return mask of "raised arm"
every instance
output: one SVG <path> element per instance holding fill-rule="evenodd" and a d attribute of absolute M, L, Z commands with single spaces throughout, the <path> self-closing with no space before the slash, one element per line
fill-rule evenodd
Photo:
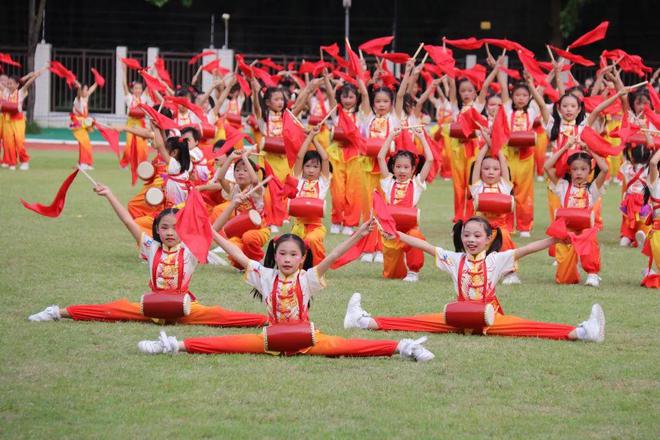
<path fill-rule="evenodd" d="M 394 137 L 399 135 L 401 128 L 396 128 L 390 131 L 384 141 L 378 153 L 377 158 L 380 170 L 381 178 L 387 178 L 390 174 L 387 165 L 386 156 L 391 147 Z"/>
<path fill-rule="evenodd" d="M 372 114 L 372 111 L 369 98 L 369 94 L 365 84 L 364 83 L 361 78 L 358 78 L 358 88 L 361 95 L 360 111 L 361 111 L 363 115 L 367 116 Z"/>
<path fill-rule="evenodd" d="M 547 238 L 533 242 L 532 242 L 524 246 L 515 249 L 514 254 L 515 259 L 518 260 L 530 254 L 546 249 L 559 241 L 555 238 Z"/>
<path fill-rule="evenodd" d="M 133 219 L 129 212 L 127 210 L 119 201 L 112 192 L 109 187 L 98 183 L 94 188 L 94 191 L 100 196 L 106 197 L 111 206 L 119 218 L 124 224 L 136 241 L 136 242 L 140 243 L 142 234 L 143 233 L 141 229 Z"/>
<path fill-rule="evenodd" d="M 334 109 L 337 105 L 337 101 L 335 95 L 335 89 L 332 85 L 330 80 L 330 76 L 326 69 L 324 69 L 324 75 L 323 77 L 324 85 L 327 91 L 328 100 L 330 109 Z"/>
<path fill-rule="evenodd" d="M 489 87 L 492 82 L 497 76 L 499 71 L 499 67 L 503 62 L 504 59 L 502 55 L 497 61 L 495 67 L 491 71 L 487 77 L 486 77 L 479 93 L 476 100 L 479 104 L 484 105 L 486 101 L 487 96 Z"/>
<path fill-rule="evenodd" d="M 481 167 L 483 160 L 486 156 L 490 150 L 490 137 L 484 129 L 482 129 L 482 135 L 486 140 L 486 144 L 484 148 L 480 148 L 473 167 L 472 178 L 470 184 L 474 185 L 478 183 L 481 177 Z"/>
<path fill-rule="evenodd" d="M 413 112 L 415 116 L 421 115 L 423 106 L 427 100 L 429 100 L 436 90 L 442 79 L 438 78 L 432 81 L 431 83 L 417 100 Z"/>
<path fill-rule="evenodd" d="M 308 150 L 309 146 L 312 142 L 313 138 L 318 134 L 320 130 L 318 126 L 314 126 L 308 133 L 299 150 L 296 159 L 293 169 L 293 176 L 297 178 L 298 176 L 302 176 L 303 165 L 304 157 Z"/>
<path fill-rule="evenodd" d="M 122 67 L 123 77 L 122 86 L 124 91 L 124 95 L 126 96 L 130 94 L 130 89 L 129 91 L 127 76 L 128 76 L 126 67 L 122 62 Z"/>
<path fill-rule="evenodd" d="M 251 84 L 252 92 L 252 105 L 253 109 L 252 110 L 257 120 L 262 120 L 263 110 L 261 107 L 260 96 L 260 86 L 256 78 L 252 78 Z"/>
<path fill-rule="evenodd" d="M 525 70 L 523 73 L 523 75 L 528 85 L 528 87 L 533 98 L 537 104 L 539 108 L 540 113 L 543 120 L 544 125 L 546 125 L 550 119 L 550 114 L 541 95 L 535 86 L 531 74 Z"/>
<path fill-rule="evenodd" d="M 449 87 L 448 92 L 448 97 L 452 107 L 457 106 L 458 102 L 457 99 L 456 82 L 454 78 L 449 77 L 448 82 Z"/>
<path fill-rule="evenodd" d="M 408 88 L 408 84 L 410 80 L 411 74 L 414 67 L 414 60 L 410 59 L 406 64 L 404 75 L 399 86 L 396 96 L 396 99 L 394 108 L 396 116 L 401 119 L 403 116 L 403 100 Z"/>
<path fill-rule="evenodd" d="M 319 155 L 321 158 L 321 174 L 324 178 L 329 179 L 330 177 L 330 168 L 329 157 L 325 149 L 322 144 L 318 140 L 316 136 L 313 138 L 313 142 Z"/>
<path fill-rule="evenodd" d="M 23 85 L 18 88 L 21 89 L 27 89 L 42 73 L 46 71 L 48 67 L 46 66 L 45 66 L 40 69 L 34 72 L 34 74 L 29 77 L 23 84 Z"/>
<path fill-rule="evenodd" d="M 595 153 L 587 148 L 587 149 L 594 159 L 597 165 L 601 172 L 596 177 L 593 182 L 599 190 L 602 188 L 606 179 L 609 170 L 609 166 L 607 161 L 601 156 Z"/>
<path fill-rule="evenodd" d="M 615 101 L 629 92 L 630 88 L 628 87 L 624 87 L 615 94 L 605 100 L 596 107 L 588 116 L 586 122 L 587 126 L 593 127 L 599 116 L 602 111 L 608 107 Z"/>
<path fill-rule="evenodd" d="M 169 164 L 171 157 L 165 145 L 165 140 L 162 132 L 158 127 L 154 127 L 153 133 L 154 135 L 153 144 L 156 149 L 165 162 Z"/>
<path fill-rule="evenodd" d="M 421 169 L 419 173 L 419 177 L 420 181 L 424 182 L 427 178 L 432 166 L 434 158 L 433 153 L 424 133 L 424 129 L 419 127 L 414 129 L 415 134 L 422 144 L 424 151 L 425 162 Z"/>
<path fill-rule="evenodd" d="M 375 220 L 372 218 L 360 226 L 353 235 L 337 246 L 317 265 L 316 264 L 315 269 L 319 278 L 323 276 L 327 270 L 329 270 L 334 262 L 343 255 L 361 239 L 369 234 L 375 225 Z"/>
<path fill-rule="evenodd" d="M 564 146 L 551 155 L 548 159 L 544 164 L 544 168 L 550 180 L 553 184 L 557 184 L 560 177 L 556 175 L 556 171 L 554 167 L 555 164 L 565 151 L 576 142 L 575 138 L 570 138 L 565 144 Z"/>

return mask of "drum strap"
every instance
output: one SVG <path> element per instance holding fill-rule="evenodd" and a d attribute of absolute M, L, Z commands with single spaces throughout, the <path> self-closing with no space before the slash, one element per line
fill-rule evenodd
<path fill-rule="evenodd" d="M 470 301 L 469 296 L 470 295 L 466 296 L 463 290 L 463 275 L 465 267 L 467 256 L 464 254 L 461 258 L 459 265 L 458 278 L 457 282 L 458 286 L 458 301 Z M 482 301 L 487 303 L 487 291 L 488 281 L 487 272 L 488 274 L 485 258 L 483 264 L 483 276 L 482 297 Z M 475 267 L 476 265 L 479 263 L 475 263 Z"/>
<path fill-rule="evenodd" d="M 392 205 L 396 205 L 409 207 L 413 207 L 414 197 L 414 184 L 411 178 L 407 183 L 399 183 L 395 180 L 394 180 L 390 194 L 390 202 Z M 404 197 L 397 200 L 396 196 L 398 187 L 406 185 L 405 193 Z"/>
<path fill-rule="evenodd" d="M 626 193 L 632 185 L 639 180 L 640 180 L 641 176 L 645 170 L 646 169 L 645 167 L 641 167 L 640 169 L 626 185 L 625 190 Z M 643 179 L 641 180 L 644 185 L 646 185 L 646 183 Z"/>
<path fill-rule="evenodd" d="M 282 137 L 283 123 L 281 114 L 277 114 L 268 110 L 268 117 L 266 123 L 266 135 L 276 137 Z M 273 123 L 271 127 L 271 122 Z M 278 132 L 278 134 L 274 133 Z"/>
<path fill-rule="evenodd" d="M 510 120 L 510 123 L 511 131 L 523 131 L 528 130 L 530 129 L 529 118 L 529 113 L 526 111 L 524 111 L 526 121 L 524 130 L 515 130 L 513 129 L 517 126 L 513 123 L 516 121 L 516 115 L 518 111 L 512 109 Z"/>
<path fill-rule="evenodd" d="M 161 289 L 157 287 L 157 270 L 161 262 L 163 250 L 161 244 L 156 251 L 152 265 L 151 272 L 152 270 L 151 282 L 151 286 L 152 291 L 162 291 L 167 289 Z M 177 268 L 178 274 L 177 281 L 177 285 L 176 292 L 182 292 L 182 286 L 184 275 L 184 249 L 182 245 L 178 251 L 177 260 Z"/>
<path fill-rule="evenodd" d="M 300 321 L 308 321 L 308 316 L 306 308 L 303 300 L 303 296 L 299 277 L 299 273 L 296 278 L 295 285 L 295 291 L 297 302 L 298 302 L 299 316 L 298 316 Z M 272 289 L 271 294 L 271 301 L 272 315 L 275 320 L 277 320 L 277 307 L 278 287 L 280 282 L 278 274 L 275 278 Z"/>
<path fill-rule="evenodd" d="M 569 184 L 563 200 L 563 205 L 564 209 L 570 207 L 568 206 L 570 199 L 572 187 L 572 182 L 569 182 Z M 586 205 L 585 209 L 586 209 L 590 208 L 589 203 L 589 199 L 588 188 L 585 188 L 586 196 Z"/>

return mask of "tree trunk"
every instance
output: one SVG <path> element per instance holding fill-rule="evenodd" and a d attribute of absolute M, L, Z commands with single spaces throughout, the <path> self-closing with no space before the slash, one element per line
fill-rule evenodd
<path fill-rule="evenodd" d="M 39 41 L 39 36 L 41 29 L 43 15 L 46 3 L 47 0 L 39 0 L 38 6 L 35 9 L 35 2 L 38 0 L 29 0 L 28 34 L 27 55 L 27 73 L 35 71 L 35 53 L 37 45 Z M 28 123 L 31 123 L 34 119 L 34 114 L 35 98 L 34 93 L 28 93 L 27 100 L 27 107 L 26 111 Z"/>

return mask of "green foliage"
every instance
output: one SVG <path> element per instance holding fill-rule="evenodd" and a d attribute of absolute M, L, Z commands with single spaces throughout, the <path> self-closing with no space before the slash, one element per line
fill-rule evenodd
<path fill-rule="evenodd" d="M 560 13 L 560 26 L 562 37 L 567 38 L 571 36 L 574 32 L 580 19 L 579 15 L 580 7 L 590 0 L 567 0 Z"/>
<path fill-rule="evenodd" d="M 611 186 L 602 203 L 606 228 L 600 235 L 603 263 L 601 289 L 554 284 L 554 269 L 545 252 L 525 258 L 520 265 L 521 286 L 498 286 L 498 294 L 506 313 L 543 321 L 576 324 L 587 318 L 592 302 L 602 303 L 608 320 L 606 342 L 597 344 L 517 338 L 430 334 L 426 345 L 437 357 L 426 365 L 386 358 L 273 357 L 266 355 L 204 355 L 144 356 L 135 347 L 141 339 L 155 339 L 161 329 L 179 338 L 254 333 L 260 330 L 122 323 L 76 322 L 29 323 L 25 318 L 51 304 L 98 303 L 126 297 L 136 301 L 147 290 L 148 268 L 137 257 L 136 246 L 105 200 L 93 194 L 88 181 L 81 175 L 72 186 L 61 218 L 44 218 L 22 208 L 17 198 L 48 204 L 77 159 L 77 152 L 32 151 L 31 169 L 27 172 L 0 170 L 0 237 L 3 243 L 0 270 L 0 438 L 436 438 L 469 439 L 518 438 L 533 439 L 618 438 L 655 439 L 660 431 L 660 312 L 658 292 L 638 287 L 646 260 L 639 250 L 618 248 L 620 188 Z M 404 315 L 439 312 L 454 296 L 450 278 L 436 269 L 428 256 L 418 284 L 382 279 L 380 266 L 357 262 L 327 274 L 328 287 L 314 299 L 310 317 L 324 333 L 357 338 L 384 339 L 422 336 L 414 333 L 343 330 L 342 322 L 347 300 L 355 290 L 363 293 L 363 306 L 374 315 Z M 227 267 L 201 266 L 193 278 L 191 289 L 202 303 L 249 312 L 264 311 L 238 273 Z M 422 230 L 430 242 L 449 247 L 452 206 L 451 182 L 434 182 L 422 197 Z M 111 186 L 120 200 L 127 202 L 140 188 L 129 186 L 130 172 L 118 169 L 116 156 L 96 153 L 94 178 Z M 534 238 L 539 240 L 548 224 L 545 187 L 537 183 Z M 329 234 L 325 245 L 331 250 L 343 237 Z"/>

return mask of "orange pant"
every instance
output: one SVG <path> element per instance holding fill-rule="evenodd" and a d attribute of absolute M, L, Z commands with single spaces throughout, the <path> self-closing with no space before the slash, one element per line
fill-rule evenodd
<path fill-rule="evenodd" d="M 474 214 L 473 204 L 468 202 L 468 195 L 470 168 L 475 159 L 475 156 L 466 156 L 466 149 L 463 143 L 452 137 L 450 142 L 451 154 L 451 170 L 454 193 L 454 223 L 459 220 L 465 220 Z"/>
<path fill-rule="evenodd" d="M 576 327 L 564 324 L 548 323 L 533 321 L 510 315 L 496 314 L 495 321 L 493 325 L 484 329 L 484 335 L 523 337 L 531 337 L 567 340 L 569 335 Z M 405 317 L 374 317 L 380 330 L 413 331 L 439 333 L 463 333 L 462 329 L 446 324 L 443 313 L 435 313 Z"/>
<path fill-rule="evenodd" d="M 511 181 L 513 184 L 513 193 L 515 201 L 515 222 L 517 230 L 522 231 L 529 232 L 533 225 L 534 203 L 534 156 L 531 155 L 523 159 L 520 158 L 520 153 L 517 148 L 505 148 L 507 160 L 511 174 Z M 509 226 L 511 230 L 514 230 L 513 223 L 514 213 L 510 217 Z"/>
<path fill-rule="evenodd" d="M 572 244 L 558 243 L 555 245 L 555 249 L 557 264 L 557 269 L 555 279 L 556 283 L 561 284 L 577 284 L 580 280 L 580 276 L 578 270 L 578 259 L 585 272 L 589 274 L 593 273 L 597 274 L 600 270 L 600 254 L 598 241 L 594 239 L 592 243 L 594 247 L 594 251 L 588 255 L 578 256 Z"/>
<path fill-rule="evenodd" d="M 648 288 L 660 288 L 660 232 L 656 229 L 657 225 L 649 232 L 645 246 L 649 247 L 648 251 L 650 252 L 649 259 L 648 268 L 654 272 L 646 275 L 642 280 L 641 285 Z"/>
<path fill-rule="evenodd" d="M 332 200 L 332 208 L 331 223 L 352 227 L 358 226 L 360 220 L 361 206 L 361 199 L 363 188 L 363 170 L 361 160 L 357 156 L 348 161 L 344 160 L 341 148 L 338 143 L 332 143 L 328 151 L 333 170 L 330 188 Z"/>
<path fill-rule="evenodd" d="M 373 191 L 377 190 L 382 193 L 380 186 L 380 174 L 375 174 L 369 171 L 362 175 L 364 176 L 364 181 L 362 197 L 362 215 L 363 221 L 367 221 L 371 216 L 372 207 Z M 363 252 L 370 253 L 381 251 L 383 248 L 381 236 L 377 229 L 374 229 L 368 236 L 366 245 Z M 370 158 L 363 158 L 364 162 L 368 166 Z"/>
<path fill-rule="evenodd" d="M 316 344 L 312 347 L 299 351 L 298 354 L 313 355 L 321 355 L 331 357 L 338 357 L 342 356 L 359 357 L 392 356 L 396 351 L 398 342 L 393 340 L 348 339 L 335 336 L 326 335 L 317 331 L 315 336 Z M 183 341 L 187 352 L 202 354 L 221 354 L 240 353 L 265 354 L 263 334 L 242 334 L 225 336 L 189 338 Z M 267 352 L 272 354 L 276 352 Z"/>
<path fill-rule="evenodd" d="M 16 166 L 18 162 L 25 163 L 29 162 L 30 158 L 25 149 L 25 129 L 26 125 L 24 117 L 13 119 L 11 115 L 5 113 L 3 116 L 3 125 L 2 134 L 4 146 L 4 151 L 3 162 L 10 166 Z"/>
<path fill-rule="evenodd" d="M 193 301 L 190 314 L 176 320 L 177 324 L 203 325 L 229 327 L 261 327 L 269 321 L 266 315 L 233 311 L 217 306 L 205 306 Z M 139 303 L 131 302 L 125 298 L 105 304 L 79 305 L 72 305 L 66 308 L 69 315 L 75 320 L 100 321 L 152 321 L 152 319 L 141 314 Z"/>
<path fill-rule="evenodd" d="M 219 204 L 215 206 L 210 214 L 209 219 L 212 224 L 213 224 L 222 213 L 229 205 L 231 201 L 226 201 L 224 202 Z"/>
<path fill-rule="evenodd" d="M 120 167 L 125 167 L 130 164 L 131 145 L 134 141 L 137 154 L 137 163 L 139 163 L 148 160 L 149 151 L 147 143 L 145 139 L 127 132 L 126 135 L 126 142 L 123 154 L 120 163 Z M 144 119 L 133 118 L 129 117 L 127 121 L 127 127 L 145 127 Z"/>
<path fill-rule="evenodd" d="M 93 150 L 92 146 L 87 129 L 81 127 L 71 130 L 74 136 L 78 142 L 79 146 L 79 164 L 93 165 Z"/>
<path fill-rule="evenodd" d="M 389 240 L 383 239 L 383 255 L 384 259 L 383 276 L 385 278 L 401 279 L 407 275 L 408 271 L 419 272 L 424 264 L 424 256 L 423 251 L 405 244 L 397 240 Z M 409 235 L 424 240 L 426 239 L 419 230 L 415 228 L 405 232 Z"/>
<path fill-rule="evenodd" d="M 261 261 L 265 254 L 263 248 L 263 246 L 267 243 L 270 236 L 270 230 L 267 226 L 260 229 L 247 230 L 241 237 L 233 237 L 229 240 L 238 246 L 248 258 L 257 261 Z M 232 265 L 240 269 L 244 269 L 231 258 L 230 259 Z"/>
<path fill-rule="evenodd" d="M 500 250 L 501 252 L 508 250 L 515 249 L 517 248 L 514 242 L 512 241 L 511 234 L 507 227 L 503 226 L 505 227 L 500 227 L 500 228 L 502 235 L 502 246 Z"/>
<path fill-rule="evenodd" d="M 138 217 L 134 219 L 136 223 L 141 229 L 144 233 L 150 236 L 152 236 L 152 228 L 155 217 L 151 215 L 143 215 L 145 216 Z"/>
<path fill-rule="evenodd" d="M 537 143 L 534 149 L 534 158 L 536 173 L 537 176 L 544 176 L 544 164 L 546 159 L 546 155 L 548 143 L 548 138 L 546 133 L 544 129 L 540 129 L 542 130 L 537 131 Z"/>
<path fill-rule="evenodd" d="M 307 246 L 313 254 L 313 265 L 316 266 L 325 258 L 326 254 L 324 245 L 324 241 L 326 234 L 326 228 L 322 224 L 314 223 L 306 224 L 296 219 L 292 228 L 291 233 L 296 235 L 303 239 Z"/>

